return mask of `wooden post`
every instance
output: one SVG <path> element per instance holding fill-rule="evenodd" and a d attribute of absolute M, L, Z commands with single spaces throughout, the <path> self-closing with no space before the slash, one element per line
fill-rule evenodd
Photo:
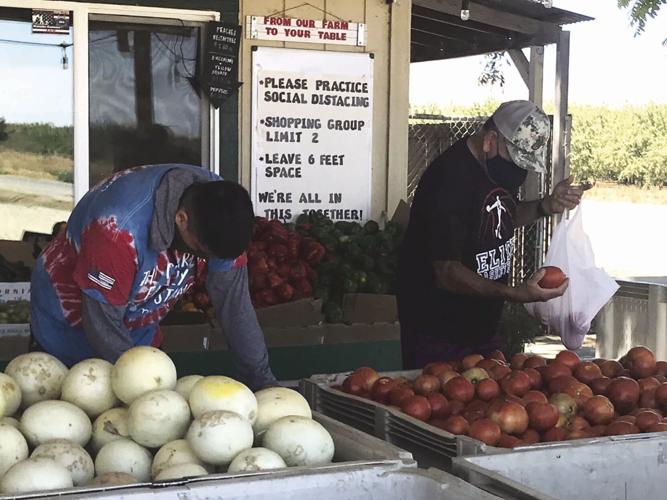
<path fill-rule="evenodd" d="M 409 71 L 410 63 L 410 46 L 411 2 L 402 2 L 389 5 L 390 26 L 389 39 L 389 74 L 387 132 L 387 175 L 386 200 L 384 210 L 388 219 L 392 216 L 401 200 L 407 200 L 408 161 L 409 111 L 409 80 L 406 75 Z"/>
<path fill-rule="evenodd" d="M 570 41 L 570 32 L 564 30 L 560 35 L 557 45 L 555 104 L 554 122 L 553 133 L 553 168 L 552 177 L 554 185 L 567 177 L 565 142 L 566 122 L 568 107 L 569 69 Z"/>
<path fill-rule="evenodd" d="M 530 49 L 530 55 L 528 73 L 528 78 L 529 100 L 534 103 L 539 107 L 543 107 L 543 79 L 544 73 L 543 69 L 544 63 L 544 46 L 532 46 Z"/>
<path fill-rule="evenodd" d="M 528 87 L 529 100 L 541 108 L 543 105 L 543 75 L 544 47 L 540 46 L 533 46 L 530 50 L 530 58 L 527 69 L 527 79 L 526 83 Z M 524 188 L 525 199 L 532 200 L 540 198 L 546 195 L 543 188 L 542 175 L 533 172 L 529 172 Z"/>
<path fill-rule="evenodd" d="M 544 46 L 531 46 L 527 72 L 527 83 L 529 96 L 529 100 L 541 108 L 543 107 L 543 80 Z M 526 200 L 534 200 L 542 198 L 548 194 L 548 184 L 546 181 L 546 174 L 539 174 L 530 170 L 524 185 L 524 195 Z M 543 261 L 545 242 L 545 219 L 538 219 L 535 223 L 534 229 L 536 237 L 534 252 L 534 258 L 535 266 L 538 267 L 542 265 Z"/>
<path fill-rule="evenodd" d="M 511 49 L 507 51 L 524 82 L 530 89 L 529 73 L 530 63 L 521 49 Z"/>
<path fill-rule="evenodd" d="M 544 47 L 531 47 L 530 58 L 526 65 L 526 85 L 528 86 L 529 100 L 542 108 L 543 82 L 543 67 Z M 541 180 L 540 175 L 533 172 L 529 172 L 526 183 L 524 185 L 524 191 L 525 199 L 530 200 L 537 199 L 545 195 L 541 187 Z"/>

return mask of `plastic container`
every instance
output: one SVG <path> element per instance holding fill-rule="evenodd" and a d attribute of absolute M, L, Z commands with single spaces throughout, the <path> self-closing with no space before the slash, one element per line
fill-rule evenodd
<path fill-rule="evenodd" d="M 301 381 L 300 389 L 313 409 L 335 419 L 410 451 L 421 466 L 442 468 L 449 471 L 451 464 L 451 458 L 459 456 L 495 453 L 507 453 L 515 450 L 491 447 L 466 436 L 457 436 L 413 418 L 402 412 L 371 400 L 347 394 L 332 387 L 341 385 L 350 372 L 330 375 L 317 375 Z M 420 369 L 410 371 L 382 372 L 382 376 L 397 377 L 401 376 L 412 379 L 421 374 Z"/>
<path fill-rule="evenodd" d="M 554 446 L 543 445 L 515 453 L 494 455 L 453 458 L 453 472 L 476 486 L 508 499 L 564 499 L 595 498 L 607 500 L 644 500 L 665 498 L 667 487 L 667 436 L 660 433 L 615 437 L 593 442 L 571 441 Z"/>
<path fill-rule="evenodd" d="M 188 485 L 196 483 L 199 485 L 211 481 L 222 484 L 231 478 L 242 477 L 249 480 L 254 478 L 268 476 L 292 477 L 309 473 L 313 471 L 348 471 L 367 466 L 383 468 L 389 470 L 416 469 L 417 464 L 410 453 L 397 447 L 314 411 L 313 418 L 324 426 L 333 438 L 335 449 L 333 463 L 320 467 L 297 467 L 265 472 L 239 475 L 223 474 L 215 474 L 186 481 L 175 481 L 167 483 L 148 483 L 112 488 L 82 488 L 54 491 L 43 494 L 36 493 L 12 498 L 49 498 L 56 495 L 76 493 L 75 498 L 87 498 L 100 496 L 107 498 L 124 496 L 126 492 L 149 491 L 152 496 L 156 494 L 152 488 L 159 488 L 161 500 L 166 485 Z M 193 494 L 192 498 L 202 498 L 210 494 L 213 490 L 206 490 L 197 496 Z M 177 491 L 182 492 L 191 490 L 190 486 L 184 486 Z M 177 498 L 189 498 L 181 495 Z"/>
<path fill-rule="evenodd" d="M 236 476 L 225 479 L 195 479 L 185 482 L 166 484 L 162 486 L 150 486 L 118 489 L 95 492 L 85 492 L 64 498 L 130 498 L 134 500 L 163 499 L 183 500 L 188 499 L 221 498 L 228 500 L 293 500 L 298 499 L 341 500 L 494 500 L 499 498 L 442 471 L 431 469 L 398 468 L 384 464 L 317 469 L 305 471 L 285 469 L 281 473 L 247 476 Z"/>

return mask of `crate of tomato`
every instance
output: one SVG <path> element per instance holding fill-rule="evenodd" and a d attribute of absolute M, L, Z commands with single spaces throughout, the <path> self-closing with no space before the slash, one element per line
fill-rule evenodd
<path fill-rule="evenodd" d="M 303 236 L 290 227 L 277 220 L 268 220 L 264 218 L 257 218 L 253 237 L 248 249 L 249 284 L 253 305 L 257 308 L 281 304 L 304 298 L 313 297 L 314 285 L 317 275 L 314 268 L 324 259 L 326 252 L 325 247 L 313 238 Z"/>
<path fill-rule="evenodd" d="M 561 350 L 554 359 L 520 353 L 507 362 L 498 350 L 486 359 L 476 353 L 455 361 L 431 363 L 422 370 L 406 372 L 378 373 L 367 367 L 358 368 L 355 372 L 314 376 L 302 382 L 302 390 L 314 408 L 411 451 L 421 463 L 448 468 L 454 456 L 523 452 L 528 449 L 575 446 L 583 443 L 605 447 L 623 435 L 634 435 L 641 440 L 664 439 L 667 428 L 667 361 L 658 361 L 647 347 L 636 346 L 619 360 L 582 360 L 573 351 Z"/>

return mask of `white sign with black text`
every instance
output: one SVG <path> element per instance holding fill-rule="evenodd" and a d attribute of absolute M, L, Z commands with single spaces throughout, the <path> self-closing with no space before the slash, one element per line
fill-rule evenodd
<path fill-rule="evenodd" d="M 330 52 L 260 47 L 253 54 L 252 121 L 252 191 L 256 214 L 289 222 L 304 213 L 319 211 L 334 220 L 363 221 L 370 217 L 371 199 L 373 93 L 373 59 L 371 54 Z"/>

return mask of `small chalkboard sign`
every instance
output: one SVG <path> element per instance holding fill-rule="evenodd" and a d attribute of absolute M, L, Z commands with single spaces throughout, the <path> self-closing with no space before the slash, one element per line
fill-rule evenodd
<path fill-rule="evenodd" d="M 238 81 L 238 54 L 241 37 L 241 26 L 233 24 L 215 22 L 211 22 L 207 24 L 206 41 L 206 48 L 204 66 L 204 81 L 205 89 L 213 106 L 218 108 L 225 99 L 235 93 L 240 85 Z"/>

